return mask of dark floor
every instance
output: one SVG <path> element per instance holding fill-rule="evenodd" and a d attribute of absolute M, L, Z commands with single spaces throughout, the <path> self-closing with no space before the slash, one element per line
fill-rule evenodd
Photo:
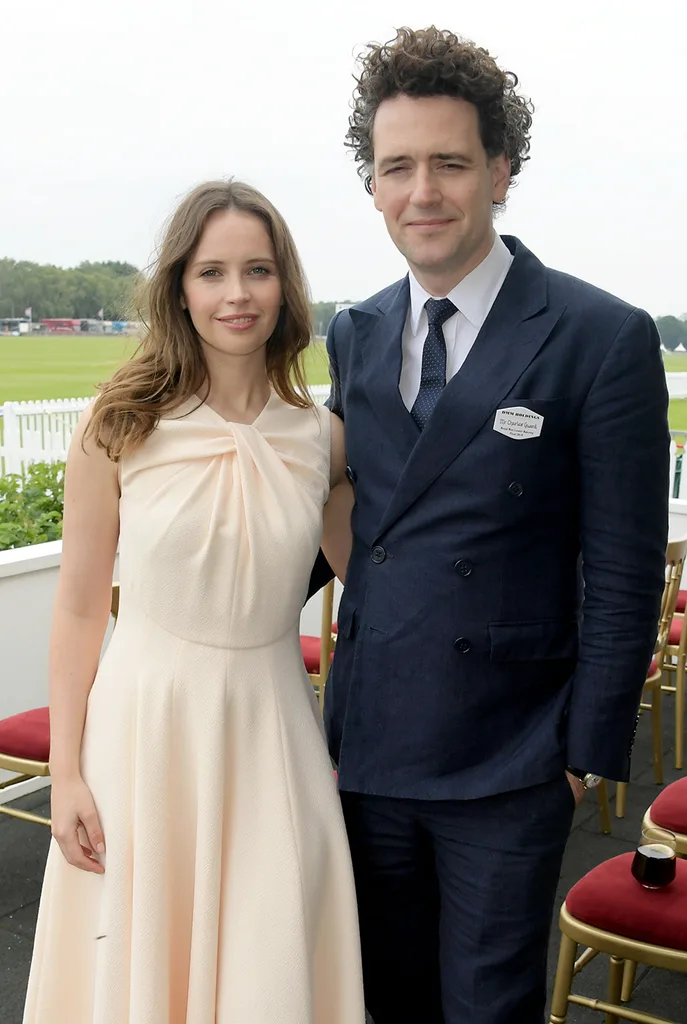
<path fill-rule="evenodd" d="M 42 872 L 49 838 L 47 828 L 0 815 L 0 1024 L 21 1024 L 23 1000 L 29 967 Z M 595 796 L 589 795 L 578 811 L 564 861 L 558 894 L 557 911 L 570 886 L 596 864 L 612 856 L 630 850 L 635 846 L 643 814 L 658 792 L 653 780 L 649 740 L 649 719 L 640 721 L 633 762 L 633 784 L 629 787 L 627 815 L 624 820 L 612 819 L 612 836 L 601 834 Z M 633 1008 L 655 1013 L 679 1024 L 687 1024 L 687 976 L 639 967 Z M 577 980 L 576 989 L 594 997 L 604 998 L 606 994 L 606 958 L 599 957 L 588 966 Z M 672 701 L 665 699 L 666 731 L 665 782 L 672 781 L 679 776 L 672 767 Z M 602 1024 L 604 1017 L 598 1013 L 571 1006 L 568 1017 L 569 1024 Z M 46 790 L 20 801 L 22 806 L 47 814 Z M 558 938 L 555 923 L 552 931 L 549 973 L 550 984 L 555 972 Z"/>

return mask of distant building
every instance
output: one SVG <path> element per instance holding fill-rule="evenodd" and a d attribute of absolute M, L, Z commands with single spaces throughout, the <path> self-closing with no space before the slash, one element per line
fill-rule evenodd
<path fill-rule="evenodd" d="M 335 314 L 337 314 L 341 311 L 352 307 L 355 304 L 351 302 L 339 302 L 335 304 Z"/>
<path fill-rule="evenodd" d="M 9 318 L 0 318 L 0 334 L 4 334 L 8 335 L 17 336 L 30 333 L 31 323 L 29 319 L 25 317 L 11 317 Z"/>
<path fill-rule="evenodd" d="M 40 321 L 41 330 L 50 334 L 72 334 L 81 331 L 81 320 L 74 318 L 43 318 Z"/>

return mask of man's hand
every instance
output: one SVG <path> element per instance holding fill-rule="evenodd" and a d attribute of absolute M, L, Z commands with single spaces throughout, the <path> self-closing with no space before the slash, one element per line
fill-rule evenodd
<path fill-rule="evenodd" d="M 579 778 L 566 771 L 566 776 L 573 792 L 576 807 L 580 805 L 585 795 L 586 791 L 584 784 Z"/>

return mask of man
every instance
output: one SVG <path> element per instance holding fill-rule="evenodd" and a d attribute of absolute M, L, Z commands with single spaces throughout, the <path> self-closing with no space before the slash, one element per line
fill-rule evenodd
<path fill-rule="evenodd" d="M 535 1024 L 544 1020 L 546 947 L 560 865 L 577 797 L 601 776 L 626 781 L 640 695 L 657 631 L 667 535 L 668 463 L 667 393 L 657 331 L 648 314 L 581 281 L 546 268 L 516 238 L 496 236 L 492 221 L 528 154 L 531 107 L 484 49 L 433 28 L 416 32 L 404 29 L 386 46 L 370 46 L 362 59 L 348 139 L 392 240 L 408 261 L 409 276 L 333 319 L 327 339 L 334 383 L 331 405 L 345 420 L 349 474 L 355 486 L 354 546 L 338 617 L 339 637 L 324 709 L 332 755 L 337 765 L 358 890 L 367 1004 L 376 1024 Z"/>

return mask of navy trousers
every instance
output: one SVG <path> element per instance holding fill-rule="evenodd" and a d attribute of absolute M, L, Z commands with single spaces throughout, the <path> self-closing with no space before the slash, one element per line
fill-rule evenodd
<path fill-rule="evenodd" d="M 469 801 L 431 801 L 377 797 L 342 791 L 341 796 L 353 860 L 359 906 L 366 1005 L 376 1024 L 543 1024 L 545 1008 L 547 944 L 563 853 L 572 822 L 575 798 L 563 774 L 554 781 L 500 795 Z"/>

